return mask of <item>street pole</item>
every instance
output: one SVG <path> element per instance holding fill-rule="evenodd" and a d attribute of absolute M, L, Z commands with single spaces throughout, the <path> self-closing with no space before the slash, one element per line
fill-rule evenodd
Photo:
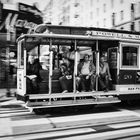
<path fill-rule="evenodd" d="M 134 22 L 135 18 L 134 13 L 135 15 L 134 11 L 135 13 L 135 4 L 133 3 L 131 3 L 131 31 L 135 31 L 135 23 Z"/>
<path fill-rule="evenodd" d="M 7 88 L 6 96 L 9 97 L 11 96 L 11 92 L 10 93 L 9 72 L 10 70 L 9 70 L 9 67 L 10 67 L 10 60 L 9 60 L 9 46 L 7 45 L 7 47 L 6 47 L 6 59 L 7 59 L 7 66 L 6 66 L 6 69 L 7 69 L 7 86 L 6 86 Z M 9 43 L 8 43 L 9 44 Z"/>
<path fill-rule="evenodd" d="M 6 25 L 7 32 L 6 37 L 7 39 L 5 40 L 7 40 L 6 53 L 7 67 L 6 65 L 7 73 L 7 89 L 6 96 L 9 97 L 11 96 L 10 85 L 9 76 L 10 68 L 9 70 L 10 64 L 10 55 L 9 57 L 10 50 L 9 45 L 10 47 L 10 41 L 11 37 L 10 30 L 10 20 L 11 14 L 8 20 L 7 18 Z"/>

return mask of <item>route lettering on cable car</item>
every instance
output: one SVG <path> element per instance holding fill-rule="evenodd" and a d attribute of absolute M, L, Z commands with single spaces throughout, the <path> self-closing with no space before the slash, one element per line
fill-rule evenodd
<path fill-rule="evenodd" d="M 140 39 L 140 35 L 127 34 L 123 33 L 117 33 L 111 32 L 97 31 L 88 30 L 86 33 L 86 35 L 93 36 L 109 37 L 111 38 L 118 39 L 122 38 L 123 39 L 136 39 L 136 40 Z"/>
<path fill-rule="evenodd" d="M 140 89 L 139 87 L 132 87 L 127 89 L 130 91 L 131 90 L 132 91 L 136 90 L 139 91 Z"/>
<path fill-rule="evenodd" d="M 132 75 L 124 75 L 124 78 L 125 80 L 130 79 L 128 80 L 132 79 Z"/>

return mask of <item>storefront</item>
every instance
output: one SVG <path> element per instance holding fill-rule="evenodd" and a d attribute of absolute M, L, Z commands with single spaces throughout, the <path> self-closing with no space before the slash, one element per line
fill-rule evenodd
<path fill-rule="evenodd" d="M 17 52 L 17 48 L 16 39 L 22 34 L 24 34 L 29 33 L 32 28 L 36 27 L 36 25 L 43 23 L 43 20 L 41 11 L 39 10 L 34 6 L 27 5 L 22 3 L 18 3 L 18 10 L 16 10 L 2 9 L 1 13 L 2 19 L 0 23 L 0 88 L 6 88 L 7 86 L 12 88 L 15 87 L 16 87 L 16 68 Z"/>

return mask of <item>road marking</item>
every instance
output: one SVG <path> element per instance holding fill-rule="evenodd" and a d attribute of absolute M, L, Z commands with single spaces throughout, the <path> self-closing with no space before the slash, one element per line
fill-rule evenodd
<path fill-rule="evenodd" d="M 28 110 L 24 109 L 16 109 L 14 110 L 6 110 L 0 111 L 0 114 L 10 113 L 23 112 L 30 112 Z"/>
<path fill-rule="evenodd" d="M 127 137 L 133 135 L 139 135 L 140 129 L 140 127 L 136 128 L 133 128 L 121 130 L 110 131 L 106 132 L 96 133 L 83 135 L 77 136 L 65 137 L 65 139 L 63 135 L 62 137 L 57 139 L 58 140 L 86 140 L 84 139 L 89 140 L 102 140 L 115 139 L 123 137 Z"/>
<path fill-rule="evenodd" d="M 128 123 L 123 123 L 117 124 L 107 125 L 110 127 L 116 129 L 129 127 L 140 126 L 140 122 L 130 122 Z"/>
<path fill-rule="evenodd" d="M 52 123 L 48 120 L 50 119 L 44 118 L 39 119 L 41 118 L 38 119 L 26 120 L 13 121 L 11 122 L 11 126 L 15 127 L 16 125 L 16 127 L 21 126 L 25 126 L 34 125 L 38 125 L 45 124 L 43 125 L 48 124 Z"/>
<path fill-rule="evenodd" d="M 26 104 L 22 101 L 18 101 L 20 100 L 12 99 L 14 100 L 7 101 L 0 103 L 0 106 L 13 105 L 17 105 Z"/>
<path fill-rule="evenodd" d="M 97 131 L 91 128 L 83 128 L 81 129 L 76 129 L 61 131 L 56 131 L 52 132 L 42 133 L 30 135 L 26 135 L 23 137 L 22 135 L 22 138 L 18 137 L 14 138 L 16 140 L 16 139 L 19 140 L 34 139 L 44 138 L 48 138 L 49 140 L 49 137 L 54 137 L 67 136 L 79 134 L 91 133 Z"/>
<path fill-rule="evenodd" d="M 28 112 L 17 112 L 15 113 L 11 112 L 13 113 L 1 114 L 0 113 L 0 118 L 8 117 L 12 117 L 17 115 L 21 115 L 19 116 L 24 115 L 28 115 L 32 113 Z"/>
<path fill-rule="evenodd" d="M 126 109 L 119 109 L 122 111 L 127 111 L 129 113 L 133 113 L 135 116 L 140 117 L 140 113 L 137 113 L 137 112 Z"/>
<path fill-rule="evenodd" d="M 1 118 L 0 121 L 0 136 L 11 135 L 12 133 L 12 127 L 10 126 L 10 122 L 11 122 L 10 118 Z M 1 139 L 1 138 L 0 137 L 0 139 Z"/>
<path fill-rule="evenodd" d="M 34 125 L 41 124 L 51 124 L 66 123 L 74 122 L 85 121 L 99 119 L 108 119 L 117 117 L 134 116 L 134 113 L 133 112 L 125 111 L 122 111 L 120 112 L 101 113 L 95 114 L 77 115 L 73 116 L 57 117 L 41 118 L 29 120 L 15 120 L 11 122 L 13 127 L 20 126 Z M 22 112 L 18 113 L 21 114 L 22 114 Z M 23 112 L 23 114 L 27 114 L 25 113 Z M 9 117 L 11 115 L 10 113 Z M 7 115 L 8 117 L 8 114 Z"/>
<path fill-rule="evenodd" d="M 119 112 L 115 112 L 111 113 L 113 112 L 107 113 L 103 113 L 93 114 L 79 115 L 72 116 L 60 117 L 48 118 L 54 123 L 60 123 L 65 122 L 78 121 L 89 120 L 93 119 L 91 120 L 96 119 L 100 119 L 109 118 L 107 119 L 117 117 L 127 116 L 131 116 L 129 115 L 135 116 L 133 112 L 126 111 L 123 111 Z"/>

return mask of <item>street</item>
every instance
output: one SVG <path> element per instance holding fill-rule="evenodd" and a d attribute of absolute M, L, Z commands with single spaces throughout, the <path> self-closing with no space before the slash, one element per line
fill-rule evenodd
<path fill-rule="evenodd" d="M 24 103 L 13 98 L 12 100 L 3 102 L 0 103 L 0 140 L 8 140 L 15 139 L 19 140 L 34 139 L 62 139 L 60 140 L 67 139 L 106 139 L 128 139 L 126 140 L 135 139 L 140 139 L 139 131 L 140 133 L 140 107 L 136 106 L 133 107 L 112 105 L 103 106 L 89 107 L 72 108 L 60 110 L 61 109 L 55 109 L 52 111 L 49 110 L 46 114 L 42 115 L 36 115 L 24 107 Z"/>

